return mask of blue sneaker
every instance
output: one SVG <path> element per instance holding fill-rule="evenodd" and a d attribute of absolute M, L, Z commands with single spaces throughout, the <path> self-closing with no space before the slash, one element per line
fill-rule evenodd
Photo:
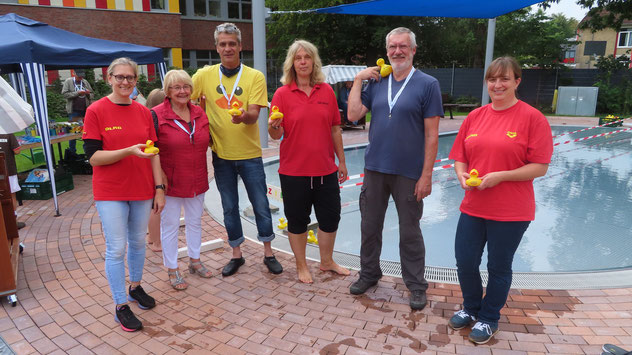
<path fill-rule="evenodd" d="M 453 315 L 449 321 L 449 326 L 455 330 L 459 330 L 468 326 L 472 323 L 476 321 L 476 317 L 472 316 L 465 311 L 464 310 L 460 310 Z"/>
<path fill-rule="evenodd" d="M 484 344 L 488 342 L 498 331 L 498 326 L 489 324 L 484 322 L 478 321 L 472 328 L 472 330 L 469 335 L 469 340 L 477 344 Z"/>

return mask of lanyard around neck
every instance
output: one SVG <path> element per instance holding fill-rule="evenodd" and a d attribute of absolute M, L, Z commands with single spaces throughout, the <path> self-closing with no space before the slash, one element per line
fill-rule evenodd
<path fill-rule="evenodd" d="M 222 84 L 222 77 L 223 75 L 221 69 L 222 68 L 218 68 L 219 78 L 219 85 L 223 94 L 227 101 L 228 109 L 232 108 L 231 107 L 231 101 L 233 97 L 241 77 L 243 69 L 243 65 L 240 64 L 240 68 L 236 78 L 235 82 L 231 91 L 230 98 L 228 95 L 223 85 Z"/>
<path fill-rule="evenodd" d="M 79 85 L 77 85 L 76 80 L 73 79 L 74 87 L 75 87 L 75 91 L 81 91 L 85 90 L 83 88 L 83 80 L 80 80 Z"/>
<path fill-rule="evenodd" d="M 399 90 L 396 94 L 394 98 L 392 98 L 392 82 L 393 74 L 389 75 L 388 88 L 388 95 L 389 115 L 389 119 L 393 108 L 398 100 L 401 94 L 415 71 L 414 67 L 412 67 L 403 84 Z"/>
<path fill-rule="evenodd" d="M 174 121 L 182 130 L 188 134 L 190 139 L 190 143 L 193 144 L 194 142 L 193 137 L 195 133 L 196 122 L 194 119 L 193 122 L 192 131 L 190 132 L 176 119 L 174 119 Z"/>

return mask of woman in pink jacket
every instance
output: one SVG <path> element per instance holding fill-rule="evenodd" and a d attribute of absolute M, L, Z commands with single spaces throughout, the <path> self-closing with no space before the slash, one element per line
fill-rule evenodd
<path fill-rule="evenodd" d="M 161 164 L 167 182 L 166 203 L 161 218 L 161 236 L 164 264 L 168 269 L 169 280 L 175 290 L 185 290 L 188 286 L 178 268 L 177 260 L 178 248 L 178 233 L 181 210 L 184 207 L 186 241 L 189 260 L 189 272 L 204 278 L 211 278 L 211 272 L 200 262 L 201 230 L 201 218 L 203 211 L 204 194 L 208 189 L 208 174 L 206 152 L 209 145 L 210 137 L 208 118 L 201 108 L 191 104 L 192 80 L 184 70 L 170 70 L 165 77 L 163 87 L 166 97 L 163 103 L 153 108 L 152 113 L 156 125 Z"/>

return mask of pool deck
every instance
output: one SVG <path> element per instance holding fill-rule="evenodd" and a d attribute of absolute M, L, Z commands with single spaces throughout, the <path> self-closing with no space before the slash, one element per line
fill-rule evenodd
<path fill-rule="evenodd" d="M 242 247 L 247 262 L 236 275 L 226 278 L 215 276 L 208 280 L 186 275 L 190 287 L 185 291 L 177 292 L 169 286 L 161 255 L 148 250 L 143 283 L 145 289 L 157 299 L 157 307 L 147 312 L 131 306 L 145 326 L 141 332 L 125 333 L 113 320 L 113 306 L 104 270 L 105 245 L 100 223 L 92 198 L 91 176 L 74 176 L 75 189 L 58 196 L 62 217 L 54 217 L 52 201 L 26 201 L 18 209 L 19 219 L 28 225 L 19 232 L 26 247 L 20 260 L 18 286 L 18 305 L 12 308 L 3 297 L 0 309 L 0 336 L 19 354 L 41 353 L 46 354 L 203 354 L 378 354 L 539 354 L 544 353 L 599 354 L 603 343 L 613 343 L 632 350 L 632 288 L 593 290 L 511 290 L 507 305 L 502 311 L 499 333 L 487 345 L 474 346 L 467 339 L 468 330 L 454 331 L 447 327 L 447 321 L 462 301 L 458 285 L 431 283 L 428 292 L 429 305 L 422 311 L 412 312 L 408 305 L 408 292 L 400 278 L 385 277 L 364 296 L 351 296 L 347 288 L 358 277 L 355 270 L 347 277 L 320 272 L 316 263 L 309 263 L 315 282 L 312 286 L 298 283 L 292 255 L 276 252 L 286 270 L 276 277 L 268 273 L 262 262 L 263 252 L 261 245 L 248 241 Z M 223 248 L 202 254 L 202 260 L 217 276 L 232 254 L 225 242 Z M 204 240 L 226 238 L 224 228 L 205 213 L 202 222 Z M 342 136 L 346 145 L 366 142 L 368 130 L 345 130 Z M 596 119 L 576 118 L 551 118 L 551 124 L 596 125 Z M 453 120 L 441 119 L 441 132 L 457 130 L 464 117 L 457 117 Z M 278 155 L 278 142 L 271 142 L 264 156 Z M 187 265 L 181 260 L 181 270 Z"/>

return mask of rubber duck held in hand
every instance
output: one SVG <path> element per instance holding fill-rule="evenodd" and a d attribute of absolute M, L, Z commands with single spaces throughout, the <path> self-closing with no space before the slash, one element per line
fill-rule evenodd
<path fill-rule="evenodd" d="M 308 243 L 310 243 L 318 245 L 318 240 L 313 230 L 309 230 L 307 240 Z"/>
<path fill-rule="evenodd" d="M 392 72 L 393 70 L 391 65 L 385 64 L 385 62 L 383 58 L 379 58 L 376 63 L 380 68 L 380 74 L 382 77 L 386 77 L 390 75 Z"/>
<path fill-rule="evenodd" d="M 472 169 L 469 174 L 470 176 L 471 177 L 467 179 L 465 183 L 469 186 L 475 187 L 480 185 L 482 181 L 479 177 L 478 179 L 478 172 L 476 169 Z"/>
<path fill-rule="evenodd" d="M 279 223 L 277 227 L 280 229 L 284 229 L 287 228 L 288 222 L 282 217 L 283 218 L 279 218 Z"/>
<path fill-rule="evenodd" d="M 144 149 L 144 153 L 151 154 L 158 154 L 160 149 L 154 146 L 154 142 L 151 140 L 147 140 L 146 143 L 146 148 Z"/>
<path fill-rule="evenodd" d="M 279 112 L 279 108 L 276 106 L 272 106 L 271 110 L 270 119 L 275 120 L 284 118 L 283 117 L 283 113 Z"/>
<path fill-rule="evenodd" d="M 242 114 L 241 110 L 240 109 L 239 103 L 235 101 L 235 102 L 232 103 L 232 109 L 231 109 L 227 112 L 232 116 L 238 116 Z"/>

